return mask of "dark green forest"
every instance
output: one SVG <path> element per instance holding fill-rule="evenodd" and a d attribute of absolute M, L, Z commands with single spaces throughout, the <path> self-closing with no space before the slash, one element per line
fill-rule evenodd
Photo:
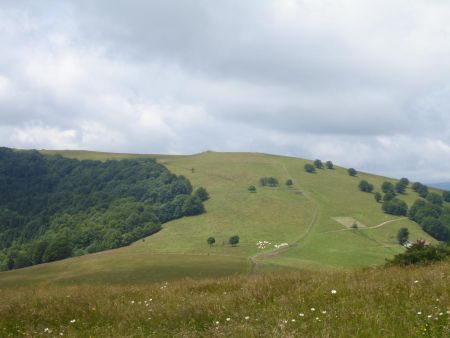
<path fill-rule="evenodd" d="M 134 241 L 159 231 L 163 223 L 185 216 L 197 215 L 204 212 L 203 200 L 208 198 L 206 190 L 202 188 L 194 193 L 190 182 L 185 177 L 172 174 L 169 170 L 152 159 L 113 160 L 104 162 L 88 160 L 82 161 L 55 156 L 45 156 L 36 151 L 18 151 L 6 148 L 0 148 L 0 270 L 13 269 L 128 245 Z"/>

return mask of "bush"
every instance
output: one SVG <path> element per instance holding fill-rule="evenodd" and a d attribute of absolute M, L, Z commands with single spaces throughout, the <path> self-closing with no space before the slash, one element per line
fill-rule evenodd
<path fill-rule="evenodd" d="M 293 185 L 293 180 L 292 179 L 288 179 L 286 182 L 286 185 L 289 187 Z"/>
<path fill-rule="evenodd" d="M 251 185 L 248 187 L 248 191 L 252 193 L 255 193 L 256 191 L 256 187 L 253 185 Z"/>
<path fill-rule="evenodd" d="M 264 186 L 275 187 L 279 185 L 278 179 L 274 177 L 261 177 L 259 181 L 261 186 Z"/>
<path fill-rule="evenodd" d="M 315 171 L 315 167 L 311 164 L 308 163 L 304 165 L 304 168 L 306 172 L 310 173 L 314 173 Z"/>
<path fill-rule="evenodd" d="M 349 168 L 347 171 L 349 175 L 353 177 L 357 175 L 357 171 L 353 168 Z"/>
<path fill-rule="evenodd" d="M 205 201 L 209 199 L 209 195 L 206 189 L 202 187 L 200 187 L 194 192 L 194 196 L 198 198 L 202 201 Z"/>
<path fill-rule="evenodd" d="M 374 186 L 367 181 L 365 180 L 361 180 L 359 184 L 359 187 L 360 191 L 370 193 L 373 191 L 374 187 Z"/>
<path fill-rule="evenodd" d="M 332 161 L 327 161 L 325 164 L 325 166 L 329 169 L 334 169 L 334 165 Z"/>
<path fill-rule="evenodd" d="M 385 201 L 382 206 L 383 211 L 389 214 L 396 215 L 400 215 L 404 216 L 407 215 L 408 209 L 408 208 L 407 204 L 403 201 L 396 198 L 393 199 L 389 201 Z"/>
<path fill-rule="evenodd" d="M 405 253 L 398 254 L 391 260 L 387 261 L 388 265 L 393 265 L 404 266 L 418 264 L 429 264 L 435 262 L 444 260 L 450 258 L 450 247 L 447 245 L 428 245 L 423 241 L 418 241 L 408 248 Z"/>
<path fill-rule="evenodd" d="M 229 238 L 228 243 L 232 246 L 237 246 L 237 243 L 238 245 L 240 239 L 239 236 L 235 235 Z"/>

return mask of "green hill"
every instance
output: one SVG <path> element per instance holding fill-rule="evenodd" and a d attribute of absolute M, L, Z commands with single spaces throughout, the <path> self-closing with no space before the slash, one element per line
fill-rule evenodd
<path fill-rule="evenodd" d="M 79 151 L 41 151 L 45 154 L 59 154 L 71 158 L 104 160 L 143 157 L 155 158 L 173 173 L 187 177 L 195 188 L 201 186 L 207 189 L 211 197 L 205 204 L 206 212 L 199 216 L 183 218 L 166 223 L 158 233 L 123 248 L 8 272 L 0 273 L 0 286 L 19 285 L 40 282 L 55 282 L 67 284 L 83 282 L 140 282 L 171 279 L 186 276 L 197 277 L 225 275 L 248 271 L 262 271 L 287 268 L 341 269 L 379 265 L 403 249 L 397 242 L 396 235 L 399 228 L 406 227 L 410 230 L 410 238 L 432 240 L 417 224 L 405 218 L 385 214 L 372 194 L 360 192 L 357 187 L 361 179 L 366 179 L 375 186 L 375 191 L 379 191 L 386 178 L 358 172 L 357 177 L 350 177 L 345 168 L 325 169 L 317 170 L 315 174 L 306 173 L 303 167 L 308 161 L 296 158 L 253 153 L 221 153 L 209 152 L 188 156 L 114 154 Z M 276 177 L 281 184 L 277 187 L 262 187 L 258 185 L 260 177 Z M 400 197 L 410 205 L 418 198 L 417 194 L 408 188 L 405 194 Z M 231 235 L 240 235 L 240 245 L 231 248 L 226 242 Z M 216 245 L 210 248 L 206 241 L 209 236 L 215 237 Z M 247 189 L 251 184 L 257 187 L 257 193 L 250 193 Z M 291 188 L 283 183 L 288 179 L 292 179 L 294 183 Z M 256 245 L 260 240 L 271 243 L 261 246 Z M 358 223 L 358 230 L 351 227 L 353 223 Z"/>

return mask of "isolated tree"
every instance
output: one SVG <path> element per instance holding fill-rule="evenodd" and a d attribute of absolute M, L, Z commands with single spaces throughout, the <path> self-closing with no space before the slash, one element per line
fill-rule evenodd
<path fill-rule="evenodd" d="M 201 201 L 205 201 L 209 199 L 209 195 L 206 189 L 202 187 L 200 187 L 194 192 L 194 196 L 200 199 Z"/>
<path fill-rule="evenodd" d="M 374 196 L 375 199 L 378 204 L 381 200 L 382 198 L 382 196 L 380 192 L 376 192 Z"/>
<path fill-rule="evenodd" d="M 334 169 L 334 165 L 332 161 L 326 161 L 325 166 L 329 169 Z"/>
<path fill-rule="evenodd" d="M 397 237 L 399 244 L 403 245 L 408 241 L 409 237 L 409 232 L 408 228 L 403 228 L 405 227 L 401 228 L 400 228 L 397 234 Z"/>
<path fill-rule="evenodd" d="M 359 184 L 359 187 L 360 191 L 371 193 L 373 190 L 374 186 L 367 181 L 365 180 L 361 180 Z"/>
<path fill-rule="evenodd" d="M 315 167 L 311 164 L 308 163 L 304 165 L 304 168 L 306 172 L 310 173 L 314 173 L 315 171 Z"/>
<path fill-rule="evenodd" d="M 292 179 L 288 179 L 286 182 L 286 185 L 289 187 L 293 185 L 293 180 Z"/>
<path fill-rule="evenodd" d="M 387 182 L 387 181 L 382 184 L 381 188 L 384 193 L 393 192 L 395 191 L 394 186 L 391 182 Z"/>
<path fill-rule="evenodd" d="M 323 163 L 320 159 L 316 159 L 314 162 L 314 166 L 319 169 L 323 169 L 324 167 Z"/>
<path fill-rule="evenodd" d="M 214 237 L 208 237 L 207 242 L 210 246 L 211 248 L 215 243 L 216 241 Z"/>
<path fill-rule="evenodd" d="M 229 238 L 228 243 L 232 246 L 237 246 L 237 243 L 238 245 L 240 239 L 238 235 L 234 235 Z"/>
<path fill-rule="evenodd" d="M 432 192 L 426 196 L 426 200 L 431 203 L 437 205 L 442 206 L 443 202 L 442 196 L 436 193 Z"/>
<path fill-rule="evenodd" d="M 256 187 L 253 185 L 251 185 L 248 187 L 248 191 L 252 193 L 255 193 L 256 191 Z"/>
<path fill-rule="evenodd" d="M 353 168 L 349 168 L 347 171 L 349 175 L 353 177 L 357 175 L 357 171 Z"/>

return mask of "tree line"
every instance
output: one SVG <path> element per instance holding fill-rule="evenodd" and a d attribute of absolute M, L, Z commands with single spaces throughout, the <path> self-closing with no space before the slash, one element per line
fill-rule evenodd
<path fill-rule="evenodd" d="M 407 204 L 396 196 L 406 193 L 406 188 L 410 185 L 410 181 L 406 178 L 402 178 L 398 182 L 394 183 L 386 181 L 381 186 L 381 190 L 384 195 L 377 191 L 374 196 L 376 202 L 382 202 L 382 208 L 384 212 L 394 215 L 408 216 L 412 220 L 419 224 L 424 231 L 437 240 L 446 242 L 450 242 L 450 206 L 444 206 L 444 202 L 450 202 L 450 192 L 445 191 L 440 194 L 434 192 L 430 192 L 428 187 L 420 182 L 416 182 L 411 185 L 412 190 L 416 192 L 420 197 L 409 209 Z M 375 187 L 366 180 L 361 180 L 359 184 L 359 190 L 364 192 L 371 193 Z"/>
<path fill-rule="evenodd" d="M 18 151 L 0 147 L 0 269 L 13 269 L 103 250 L 124 246 L 160 230 L 161 224 L 180 217 L 196 215 L 204 212 L 203 202 L 210 197 L 204 187 L 193 191 L 192 185 L 185 177 L 175 175 L 152 159 L 137 159 L 105 161 L 77 160 L 64 158 L 60 156 L 45 156 L 36 151 Z"/>

